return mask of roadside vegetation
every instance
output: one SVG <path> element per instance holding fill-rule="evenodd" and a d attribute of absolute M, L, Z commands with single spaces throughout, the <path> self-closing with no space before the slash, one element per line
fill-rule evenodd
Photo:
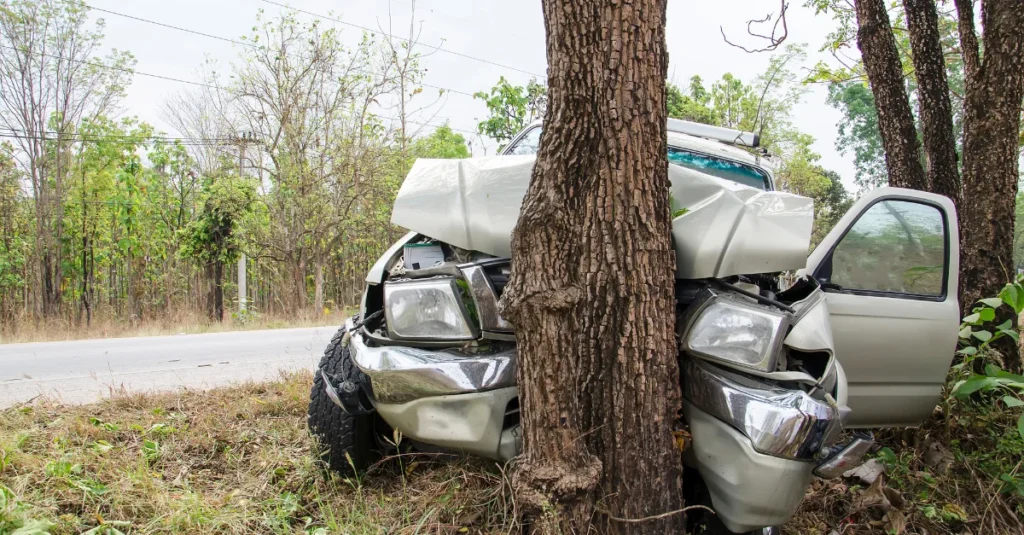
<path fill-rule="evenodd" d="M 314 453 L 305 420 L 311 375 L 301 372 L 269 383 L 154 395 L 121 395 L 95 404 L 71 407 L 40 403 L 0 411 L 0 535 L 42 533 L 64 534 L 179 533 L 519 533 L 519 529 L 504 467 L 482 459 L 411 453 L 386 459 L 357 481 L 329 475 Z M 887 430 L 878 434 L 880 449 L 855 477 L 815 482 L 797 516 L 784 529 L 785 533 L 806 535 L 927 533 L 932 534 L 1021 534 L 1024 515 L 1024 436 L 1017 429 L 1022 412 L 1019 387 L 1007 374 L 972 392 L 957 396 L 956 384 L 971 374 L 966 365 L 951 374 L 948 396 L 927 425 L 916 430 Z"/>
<path fill-rule="evenodd" d="M 501 467 L 485 461 L 421 455 L 388 458 L 361 480 L 345 480 L 328 475 L 313 452 L 305 424 L 311 374 L 301 372 L 267 384 L 249 384 L 203 392 L 122 396 L 87 406 L 63 407 L 41 403 L 2 411 L 0 422 L 0 535 L 36 533 L 108 535 L 119 533 L 312 533 L 411 533 L 503 532 L 516 528 Z"/>
<path fill-rule="evenodd" d="M 59 319 L 24 324 L 9 334 L 0 333 L 0 344 L 146 336 L 210 333 L 245 330 L 279 329 L 341 325 L 350 314 L 350 308 L 337 311 L 328 309 L 319 314 L 310 313 L 298 314 L 232 314 L 230 318 L 223 321 L 212 320 L 206 315 L 195 312 L 185 312 L 166 315 L 133 323 L 113 318 L 105 318 L 87 326 Z"/>

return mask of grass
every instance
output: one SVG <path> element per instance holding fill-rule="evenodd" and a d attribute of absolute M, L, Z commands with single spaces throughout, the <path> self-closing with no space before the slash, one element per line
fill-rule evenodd
<path fill-rule="evenodd" d="M 13 519 L 50 523 L 52 534 L 133 532 L 138 533 L 403 533 L 504 532 L 513 528 L 502 471 L 493 463 L 469 459 L 450 462 L 422 454 L 384 461 L 360 481 L 327 475 L 313 453 L 304 422 L 311 375 L 303 372 L 273 383 L 245 385 L 202 392 L 122 396 L 91 405 L 64 407 L 40 403 L 0 412 L 0 485 L 9 489 L 6 513 L 0 499 L 0 535 L 12 531 Z"/>
<path fill-rule="evenodd" d="M 304 420 L 311 375 L 299 372 L 275 382 L 176 394 L 123 395 L 91 405 L 67 407 L 42 403 L 0 411 L 0 491 L 7 499 L 0 498 L 0 534 L 10 533 L 14 521 L 40 521 L 56 534 L 175 533 L 518 533 L 505 474 L 495 463 L 477 459 L 444 459 L 428 455 L 407 455 L 386 460 L 358 481 L 327 475 L 312 451 Z M 785 533 L 810 535 L 888 533 L 967 534 L 1018 534 L 1024 532 L 1024 468 L 1021 464 L 1024 441 L 1013 428 L 1017 413 L 995 405 L 950 399 L 936 412 L 936 416 L 924 429 L 879 432 L 882 449 L 876 454 L 886 472 L 873 487 L 851 479 L 816 481 L 795 518 L 784 529 Z"/>
<path fill-rule="evenodd" d="M 230 317 L 221 322 L 212 321 L 204 315 L 193 312 L 181 312 L 134 322 L 106 317 L 95 319 L 90 326 L 78 325 L 75 321 L 64 319 L 37 321 L 22 319 L 0 330 L 0 344 L 70 340 L 209 333 L 230 331 L 310 327 L 341 324 L 351 311 L 342 309 L 325 314 L 270 315 L 254 314 L 241 319 Z"/>
<path fill-rule="evenodd" d="M 875 455 L 886 472 L 873 487 L 852 479 L 815 481 L 797 516 L 789 524 L 789 532 L 811 535 L 884 533 L 957 534 L 1024 534 L 1024 440 L 1015 428 L 1019 412 L 983 403 L 948 401 L 937 409 L 934 418 L 921 429 L 884 430 L 875 434 L 881 447 Z"/>

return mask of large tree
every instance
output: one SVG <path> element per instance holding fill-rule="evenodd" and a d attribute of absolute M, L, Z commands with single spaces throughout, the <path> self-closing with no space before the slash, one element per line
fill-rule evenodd
<path fill-rule="evenodd" d="M 542 2 L 547 39 L 549 102 L 538 157 L 513 237 L 513 274 L 504 295 L 503 311 L 517 327 L 520 393 L 525 447 L 512 480 L 533 529 L 548 533 L 625 532 L 665 533 L 682 531 L 682 515 L 669 515 L 640 522 L 622 522 L 677 510 L 681 502 L 681 462 L 670 431 L 680 408 L 678 365 L 673 333 L 673 274 L 666 150 L 666 99 L 665 0 L 646 0 L 618 3 L 547 0 Z"/>
<path fill-rule="evenodd" d="M 103 21 L 90 22 L 86 5 L 79 0 L 0 0 L 0 126 L 12 132 L 28 179 L 35 206 L 35 235 L 34 254 L 37 267 L 33 296 L 37 315 L 54 317 L 60 306 L 66 260 L 63 256 L 64 229 L 63 220 L 64 205 L 70 181 L 72 147 L 78 140 L 76 134 L 84 117 L 102 114 L 116 105 L 130 80 L 134 60 L 130 54 L 115 51 L 106 57 L 100 57 L 103 36 Z"/>
<path fill-rule="evenodd" d="M 883 0 L 857 0 L 858 43 L 877 109 L 878 126 L 885 150 L 890 185 L 905 186 L 937 192 L 959 202 L 961 226 L 960 305 L 968 311 L 979 298 L 998 294 L 1009 276 L 1012 265 L 1014 205 L 1019 177 L 1019 143 L 1021 104 L 1024 94 L 1024 11 L 1019 0 L 988 0 L 982 4 L 983 37 L 980 46 L 974 27 L 974 8 L 972 0 L 956 0 L 965 90 L 963 104 L 962 187 L 956 161 L 954 124 L 937 12 L 934 0 L 903 0 L 921 109 L 920 115 L 928 164 L 927 177 L 920 163 L 917 132 L 906 93 L 901 61 Z M 1000 347 L 1010 368 L 1021 369 L 1017 345 L 1008 343 Z"/>
<path fill-rule="evenodd" d="M 904 74 L 896 41 L 884 0 L 857 0 L 855 5 L 858 28 L 857 33 L 857 42 L 862 54 L 862 61 L 873 93 L 877 111 L 877 121 L 885 151 L 885 159 L 888 171 L 889 185 L 924 190 L 928 189 L 927 179 L 920 162 L 920 146 L 909 101 L 904 83 Z"/>
<path fill-rule="evenodd" d="M 941 44 L 937 9 L 934 0 L 904 0 L 904 6 L 918 88 L 918 96 L 924 149 L 927 157 L 926 180 L 929 190 L 950 197 L 958 206 L 961 198 L 961 185 L 957 160 L 956 143 L 944 52 Z"/>
<path fill-rule="evenodd" d="M 964 110 L 963 169 L 963 200 L 961 214 L 962 248 L 960 282 L 961 306 L 970 307 L 980 298 L 996 295 L 1012 274 L 1013 262 L 1013 225 L 1019 178 L 1019 138 L 1022 101 L 1024 97 L 1024 7 L 1019 0 L 986 0 L 982 5 L 983 36 L 980 48 L 974 29 L 974 10 L 972 0 L 956 0 L 967 80 Z M 1009 367 L 1020 370 L 1021 363 L 1016 343 L 1001 346 Z"/>

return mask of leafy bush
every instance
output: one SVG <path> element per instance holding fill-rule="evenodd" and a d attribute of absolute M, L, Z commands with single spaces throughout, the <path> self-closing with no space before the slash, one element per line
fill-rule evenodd
<path fill-rule="evenodd" d="M 1005 306 L 1011 308 L 1018 317 L 1024 308 L 1024 278 L 1019 278 L 1015 281 L 1007 284 L 998 297 L 981 299 L 970 314 L 963 318 L 959 334 L 962 346 L 958 353 L 964 357 L 962 362 L 954 366 L 954 371 L 968 376 L 957 381 L 951 390 L 952 394 L 962 400 L 975 393 L 980 393 L 989 397 L 995 396 L 1008 408 L 1017 408 L 1024 407 L 1024 402 L 1019 398 L 1024 391 L 1024 376 L 1004 371 L 995 364 L 986 360 L 982 360 L 984 375 L 973 372 L 978 359 L 985 359 L 992 344 L 1000 339 L 1009 337 L 1018 343 L 1019 335 L 1014 329 L 1012 320 L 1008 319 L 997 326 L 992 326 L 997 316 L 997 309 Z M 1017 431 L 1024 439 L 1024 411 L 1017 422 Z"/>
<path fill-rule="evenodd" d="M 949 393 L 958 403 L 973 404 L 979 409 L 997 411 L 1021 411 L 1016 420 L 1016 431 L 1024 441 L 1024 402 L 1021 398 L 1024 393 L 1024 376 L 1005 371 L 997 365 L 992 345 L 1000 339 L 1009 338 L 1019 343 L 1019 334 L 1015 329 L 1011 318 L 996 325 L 997 318 L 1004 307 L 1008 307 L 1018 317 L 1024 308 L 1024 278 L 1019 277 L 1014 281 L 1007 284 L 997 297 L 980 299 L 971 313 L 963 318 L 959 335 L 961 348 L 956 352 L 964 358 L 952 368 L 953 383 Z M 1003 492 L 1024 496 L 1024 480 L 1017 475 L 1018 466 L 1011 469 L 995 461 L 996 471 L 991 472 L 1001 481 Z M 1007 449 L 1014 451 L 992 452 L 997 457 L 1005 452 L 1011 458 L 1020 458 L 1022 453 L 1021 442 L 1007 435 L 996 450 Z"/>

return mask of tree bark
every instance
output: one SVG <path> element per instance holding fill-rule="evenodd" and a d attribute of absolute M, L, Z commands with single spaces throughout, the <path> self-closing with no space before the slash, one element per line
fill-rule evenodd
<path fill-rule="evenodd" d="M 219 258 L 213 261 L 213 308 L 214 320 L 219 322 L 223 321 L 224 315 L 223 285 L 224 267 L 224 263 Z"/>
<path fill-rule="evenodd" d="M 901 61 L 887 11 L 883 0 L 857 0 L 855 5 L 858 26 L 857 41 L 876 105 L 879 129 L 883 144 L 890 186 L 927 190 L 929 185 L 920 162 L 920 146 L 905 86 Z"/>
<path fill-rule="evenodd" d="M 961 184 L 958 166 L 956 143 L 954 136 L 952 107 L 950 101 L 944 54 L 941 46 L 935 0 L 903 0 L 917 81 L 924 149 L 927 156 L 927 175 L 928 191 L 947 196 L 959 207 L 961 199 Z"/>
<path fill-rule="evenodd" d="M 673 331 L 673 252 L 671 245 L 667 170 L 665 81 L 667 65 L 664 0 L 613 2 L 543 0 L 547 42 L 549 103 L 537 161 L 512 240 L 513 272 L 503 298 L 503 312 L 516 326 L 524 450 L 513 474 L 514 487 L 532 531 L 548 533 L 682 533 L 682 514 L 630 524 L 614 518 L 638 518 L 674 511 L 681 506 L 681 458 L 670 433 L 680 410 L 679 374 Z"/>
<path fill-rule="evenodd" d="M 1021 105 L 1024 95 L 1024 10 L 1019 0 L 988 0 L 982 4 L 983 40 L 984 55 L 980 55 L 973 29 L 973 8 L 957 1 L 964 57 L 981 57 L 976 80 L 968 80 L 964 111 L 963 171 L 964 195 L 961 214 L 962 248 L 960 278 L 960 302 L 963 309 L 970 310 L 979 298 L 995 296 L 1013 275 L 1012 255 L 1014 210 L 1019 178 L 1018 151 Z M 1022 365 L 1016 343 L 1007 343 L 998 347 L 1008 368 L 1019 371 Z"/>
<path fill-rule="evenodd" d="M 322 315 L 324 310 L 324 262 L 317 260 L 314 267 L 314 315 Z"/>

